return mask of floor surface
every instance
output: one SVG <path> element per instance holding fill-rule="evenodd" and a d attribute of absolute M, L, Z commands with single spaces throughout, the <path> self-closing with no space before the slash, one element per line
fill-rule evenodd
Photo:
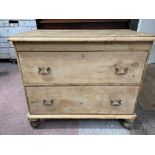
<path fill-rule="evenodd" d="M 45 120 L 41 122 L 41 126 L 37 129 L 33 129 L 30 125 L 26 117 L 27 113 L 27 108 L 21 80 L 19 73 L 17 64 L 7 63 L 0 63 L 0 134 L 3 135 L 9 134 L 22 135 L 45 135 L 49 134 L 56 135 L 84 135 L 118 135 L 141 134 L 155 134 L 155 120 L 154 113 L 145 112 L 143 109 L 138 108 L 139 119 L 136 121 L 135 128 L 130 131 L 126 129 L 121 126 L 119 121 L 115 120 Z"/>

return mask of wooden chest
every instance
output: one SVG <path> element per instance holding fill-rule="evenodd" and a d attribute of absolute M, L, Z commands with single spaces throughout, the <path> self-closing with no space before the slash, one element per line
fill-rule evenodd
<path fill-rule="evenodd" d="M 11 38 L 17 51 L 18 63 L 20 68 L 29 110 L 28 117 L 33 127 L 38 127 L 40 119 L 126 119 L 124 125 L 130 126 L 133 121 L 136 117 L 134 110 L 139 91 L 141 87 L 147 60 L 151 46 L 155 37 L 147 34 L 140 33 L 130 30 L 38 30 L 32 32 L 24 33 Z"/>

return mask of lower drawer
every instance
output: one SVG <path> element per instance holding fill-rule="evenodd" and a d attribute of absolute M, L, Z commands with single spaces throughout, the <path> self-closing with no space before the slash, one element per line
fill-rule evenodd
<path fill-rule="evenodd" d="M 51 87 L 26 87 L 30 109 L 30 114 L 64 114 L 131 114 L 134 112 L 134 108 L 138 91 L 138 86 L 55 86 Z"/>

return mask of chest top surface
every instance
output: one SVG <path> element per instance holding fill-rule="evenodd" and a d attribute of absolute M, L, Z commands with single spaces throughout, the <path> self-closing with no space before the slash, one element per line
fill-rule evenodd
<path fill-rule="evenodd" d="M 36 41 L 49 42 L 61 42 L 65 41 L 70 42 L 81 42 L 86 41 L 84 42 L 95 41 L 153 41 L 155 40 L 155 36 L 149 34 L 141 33 L 136 31 L 124 29 L 120 29 L 116 30 L 37 30 L 29 32 L 19 34 L 10 38 L 10 40 L 17 42 L 23 41 L 21 42 L 29 41 L 33 41 L 38 42 Z"/>

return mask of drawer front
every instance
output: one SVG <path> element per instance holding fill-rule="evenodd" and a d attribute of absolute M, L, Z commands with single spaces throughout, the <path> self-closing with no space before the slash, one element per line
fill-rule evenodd
<path fill-rule="evenodd" d="M 138 91 L 138 86 L 65 86 L 58 86 L 54 87 L 28 87 L 26 88 L 27 92 L 30 109 L 30 113 L 33 114 L 131 114 L 133 113 L 135 104 L 136 98 Z"/>
<path fill-rule="evenodd" d="M 29 84 L 49 84 L 53 85 L 72 84 L 104 84 L 104 83 L 108 84 L 119 83 L 140 83 L 147 55 L 147 52 L 19 52 L 19 57 L 21 65 L 23 75 L 24 83 Z"/>

